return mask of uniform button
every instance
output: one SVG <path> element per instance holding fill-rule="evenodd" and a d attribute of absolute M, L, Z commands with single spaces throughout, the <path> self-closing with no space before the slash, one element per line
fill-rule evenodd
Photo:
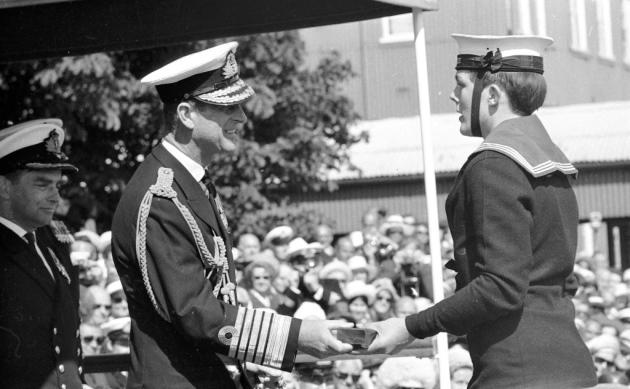
<path fill-rule="evenodd" d="M 58 331 L 56 327 L 54 327 L 53 330 L 53 334 L 56 335 L 57 335 Z"/>
<path fill-rule="evenodd" d="M 81 348 L 77 348 L 77 355 L 80 356 L 81 354 Z"/>
<path fill-rule="evenodd" d="M 76 332 L 76 336 L 79 337 L 80 335 L 79 329 L 77 329 Z"/>
<path fill-rule="evenodd" d="M 55 346 L 55 350 L 56 354 L 60 354 L 60 348 L 59 346 Z"/>
<path fill-rule="evenodd" d="M 79 366 L 78 369 L 78 373 L 81 374 L 82 374 L 83 371 L 82 366 Z"/>
<path fill-rule="evenodd" d="M 66 385 L 64 384 L 63 383 L 60 387 L 60 389 L 66 389 Z"/>
<path fill-rule="evenodd" d="M 64 365 L 62 364 L 61 363 L 58 367 L 58 369 L 60 373 L 64 373 L 65 369 Z"/>

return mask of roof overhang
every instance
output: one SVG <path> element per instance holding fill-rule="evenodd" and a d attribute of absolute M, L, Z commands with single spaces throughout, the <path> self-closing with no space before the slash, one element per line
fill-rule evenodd
<path fill-rule="evenodd" d="M 76 0 L 72 1 L 36 0 L 0 0 L 0 62 L 5 62 L 82 54 L 92 52 L 135 49 L 174 44 L 189 41 L 284 30 L 376 18 L 410 12 L 410 8 L 371 0 L 250 0 L 232 0 L 221 2 L 202 0 Z M 416 0 L 421 7 L 426 1 Z"/>

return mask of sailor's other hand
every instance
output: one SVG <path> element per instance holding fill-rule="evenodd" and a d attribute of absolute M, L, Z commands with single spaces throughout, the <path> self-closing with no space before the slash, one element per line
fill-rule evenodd
<path fill-rule="evenodd" d="M 350 328 L 354 324 L 341 320 L 302 320 L 298 341 L 298 349 L 303 352 L 318 358 L 323 358 L 334 355 L 346 353 L 352 351 L 352 345 L 339 341 L 334 334 L 335 328 Z"/>

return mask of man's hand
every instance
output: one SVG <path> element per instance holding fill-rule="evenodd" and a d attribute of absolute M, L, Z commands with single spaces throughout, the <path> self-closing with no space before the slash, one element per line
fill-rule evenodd
<path fill-rule="evenodd" d="M 404 318 L 392 318 L 384 321 L 368 323 L 364 327 L 376 330 L 378 334 L 367 350 L 367 354 L 380 354 L 384 353 L 389 354 L 398 352 L 410 343 L 415 339 L 407 330 Z"/>
<path fill-rule="evenodd" d="M 354 324 L 341 320 L 302 320 L 298 341 L 298 349 L 303 352 L 319 358 L 345 353 L 352 351 L 352 345 L 340 341 L 330 332 L 336 328 L 350 328 Z"/>

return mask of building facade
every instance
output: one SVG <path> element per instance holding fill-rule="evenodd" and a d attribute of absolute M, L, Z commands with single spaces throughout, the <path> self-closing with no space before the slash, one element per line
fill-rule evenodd
<path fill-rule="evenodd" d="M 630 0 L 477 0 L 473 1 L 439 0 L 439 11 L 424 13 L 430 104 L 440 219 L 444 220 L 444 201 L 458 169 L 480 140 L 459 136 L 454 104 L 448 98 L 453 86 L 456 45 L 450 33 L 489 34 L 534 34 L 551 36 L 556 41 L 545 53 L 545 75 L 548 85 L 547 99 L 540 114 L 552 137 L 580 170 L 575 186 L 580 208 L 580 250 L 587 253 L 599 250 L 608 254 L 612 266 L 622 269 L 630 267 L 630 181 L 630 39 Z M 426 221 L 421 145 L 418 121 L 418 91 L 411 13 L 387 18 L 300 30 L 312 65 L 326 52 L 334 49 L 351 62 L 357 76 L 346 86 L 346 90 L 363 119 L 355 129 L 370 133 L 370 143 L 355 146 L 350 152 L 352 162 L 360 168 L 360 172 L 331 172 L 331 177 L 339 181 L 339 190 L 331 193 L 303 193 L 292 196 L 295 201 L 318 210 L 337 221 L 337 232 L 343 233 L 358 229 L 362 214 L 371 207 L 382 207 L 393 213 L 406 213 Z"/>

